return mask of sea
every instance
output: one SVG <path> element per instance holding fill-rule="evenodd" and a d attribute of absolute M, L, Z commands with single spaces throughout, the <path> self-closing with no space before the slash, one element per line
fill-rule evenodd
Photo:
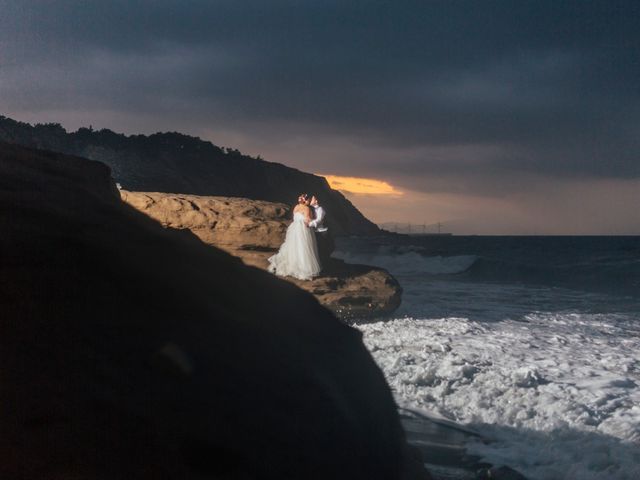
<path fill-rule="evenodd" d="M 354 325 L 364 334 L 364 342 L 385 375 L 399 405 L 428 413 L 481 433 L 486 440 L 468 443 L 468 451 L 494 465 L 508 465 L 531 479 L 640 479 L 640 236 L 424 236 L 390 235 L 372 238 L 338 238 L 335 256 L 347 261 L 384 267 L 397 278 L 404 290 L 402 304 L 392 317 Z"/>

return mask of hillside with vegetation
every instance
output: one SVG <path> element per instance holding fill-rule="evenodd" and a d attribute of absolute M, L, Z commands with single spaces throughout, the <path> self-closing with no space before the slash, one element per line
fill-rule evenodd
<path fill-rule="evenodd" d="M 330 188 L 325 178 L 256 157 L 245 155 L 236 149 L 220 147 L 199 138 L 175 132 L 158 133 L 150 135 L 125 135 L 106 129 L 81 128 L 74 132 L 69 132 L 59 124 L 50 123 L 33 125 L 0 116 L 0 140 L 29 147 L 60 152 L 103 162 L 111 168 L 113 178 L 124 188 L 131 191 L 138 191 L 240 197 L 292 204 L 301 192 L 313 193 L 320 198 L 329 214 L 327 220 L 335 235 L 369 235 L 379 233 L 378 227 L 366 218 L 339 192 Z"/>

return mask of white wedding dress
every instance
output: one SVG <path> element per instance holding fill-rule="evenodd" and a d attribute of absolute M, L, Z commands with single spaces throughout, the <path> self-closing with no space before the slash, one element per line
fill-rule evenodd
<path fill-rule="evenodd" d="M 307 226 L 304 221 L 305 217 L 303 213 L 295 212 L 293 219 L 287 230 L 284 242 L 277 253 L 268 259 L 269 263 L 269 271 L 279 276 L 290 276 L 302 280 L 309 280 L 318 275 L 321 270 L 315 235 L 312 229 Z"/>

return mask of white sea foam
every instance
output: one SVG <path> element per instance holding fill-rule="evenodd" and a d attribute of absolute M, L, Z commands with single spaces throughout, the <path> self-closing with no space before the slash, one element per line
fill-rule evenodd
<path fill-rule="evenodd" d="M 473 255 L 443 256 L 425 256 L 409 248 L 405 248 L 404 251 L 386 253 L 383 249 L 378 252 L 369 254 L 365 253 L 351 253 L 338 251 L 333 254 L 335 257 L 343 259 L 348 263 L 355 263 L 372 265 L 387 269 L 397 275 L 424 274 L 432 275 L 453 274 L 464 272 L 478 259 Z"/>
<path fill-rule="evenodd" d="M 462 318 L 424 319 L 408 318 L 357 326 L 364 334 L 365 343 L 382 369 L 399 403 L 433 412 L 481 431 L 495 441 L 471 445 L 471 450 L 493 464 L 507 463 L 532 479 L 640 479 L 640 323 L 638 318 L 613 314 L 572 314 L 534 313 L 525 316 L 523 321 L 477 322 Z"/>

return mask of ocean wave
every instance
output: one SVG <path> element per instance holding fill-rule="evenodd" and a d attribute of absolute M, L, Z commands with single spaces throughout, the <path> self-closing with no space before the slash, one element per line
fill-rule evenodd
<path fill-rule="evenodd" d="M 465 272 L 466 277 L 474 281 L 512 282 L 575 288 L 591 291 L 599 291 L 627 295 L 637 295 L 640 290 L 640 268 L 637 262 L 627 259 L 613 263 L 599 263 L 595 262 L 579 264 L 565 261 L 561 258 L 555 260 L 539 261 L 532 260 L 526 263 L 518 259 L 500 259 L 479 257 L 475 263 Z"/>
<path fill-rule="evenodd" d="M 479 257 L 472 255 L 444 256 L 425 256 L 414 250 L 405 250 L 404 252 L 388 253 L 382 250 L 375 253 L 368 253 L 335 252 L 334 256 L 343 260 L 349 263 L 356 263 L 372 265 L 384 268 L 393 274 L 398 275 L 413 275 L 418 274 L 437 275 L 456 274 L 461 273 L 469 269 Z"/>
<path fill-rule="evenodd" d="M 465 237 L 433 238 L 425 237 L 406 240 L 393 238 L 382 241 L 355 239 L 338 242 L 338 256 L 352 262 L 379 265 L 397 276 L 434 275 L 457 275 L 460 280 L 487 283 L 542 285 L 625 296 L 637 297 L 640 290 L 640 238 L 625 238 L 503 237 Z M 400 243 L 410 241 L 415 243 Z"/>
<path fill-rule="evenodd" d="M 526 264 L 518 258 L 491 258 L 468 254 L 458 255 L 426 255 L 423 249 L 406 247 L 400 248 L 380 247 L 374 252 L 359 252 L 337 251 L 333 255 L 349 263 L 357 263 L 378 266 L 397 276 L 436 275 L 460 275 L 466 279 L 479 282 L 513 283 L 554 286 L 615 293 L 621 295 L 633 295 L 640 291 L 640 275 L 637 263 L 630 261 L 604 265 L 598 264 L 581 264 L 563 263 L 559 258 L 555 263 L 532 260 Z"/>
<path fill-rule="evenodd" d="M 617 314 L 580 314 L 532 312 L 523 321 L 479 322 L 460 317 L 421 319 L 408 318 L 357 326 L 363 332 L 365 343 L 385 375 L 399 403 L 432 412 L 482 432 L 493 441 L 470 446 L 471 450 L 493 464 L 506 463 L 533 479 L 579 478 L 584 479 L 606 478 L 621 480 L 640 478 L 640 329 L 637 317 Z"/>

